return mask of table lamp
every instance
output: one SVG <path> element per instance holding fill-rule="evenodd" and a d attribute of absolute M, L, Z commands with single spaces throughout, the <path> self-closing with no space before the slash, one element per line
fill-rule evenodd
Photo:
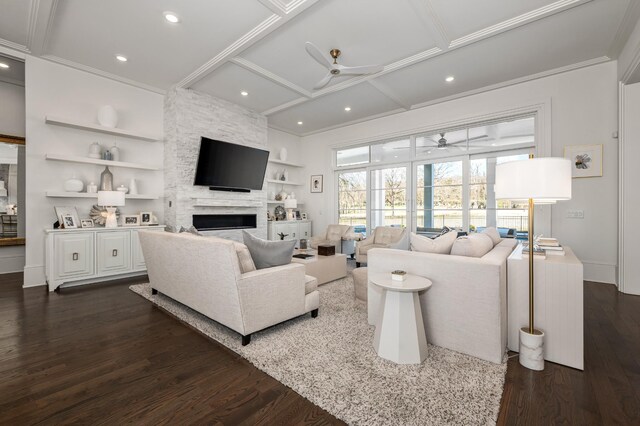
<path fill-rule="evenodd" d="M 521 327 L 519 334 L 519 363 L 527 368 L 540 371 L 544 369 L 544 332 L 536 329 L 534 324 L 534 204 L 552 204 L 558 201 L 571 200 L 571 193 L 572 173 L 570 160 L 562 158 L 534 158 L 532 154 L 528 160 L 520 160 L 503 163 L 496 166 L 495 185 L 495 199 L 520 200 L 528 200 L 529 280 L 529 322 L 528 327 Z"/>
<path fill-rule="evenodd" d="M 284 200 L 284 208 L 287 209 L 287 219 L 290 220 L 295 220 L 295 215 L 292 211 L 297 208 L 297 199 L 288 198 Z"/>
<path fill-rule="evenodd" d="M 117 227 L 116 206 L 125 206 L 125 196 L 124 192 L 116 191 L 98 191 L 98 205 L 106 208 L 107 212 L 105 227 L 110 228 Z"/>

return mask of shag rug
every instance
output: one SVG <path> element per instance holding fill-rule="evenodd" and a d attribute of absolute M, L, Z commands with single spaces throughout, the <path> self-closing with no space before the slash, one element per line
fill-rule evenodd
<path fill-rule="evenodd" d="M 251 344 L 242 347 L 240 335 L 181 304 L 163 295 L 152 295 L 150 284 L 131 285 L 130 289 L 242 356 L 258 368 L 338 418 L 352 425 L 480 425 L 495 424 L 498 416 L 507 366 L 494 364 L 433 345 L 428 346 L 428 358 L 420 365 L 399 365 L 378 357 L 373 347 L 374 327 L 367 324 L 367 303 L 355 300 L 352 277 L 348 277 L 320 286 L 320 315 L 314 319 L 308 314 L 252 335 Z"/>

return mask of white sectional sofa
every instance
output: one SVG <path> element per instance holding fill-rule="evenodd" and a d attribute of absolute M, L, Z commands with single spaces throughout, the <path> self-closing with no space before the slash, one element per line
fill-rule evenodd
<path fill-rule="evenodd" d="M 501 364 L 506 349 L 507 341 L 507 258 L 518 242 L 513 239 L 504 239 L 485 255 L 480 258 L 400 250 L 375 248 L 368 251 L 368 273 L 387 273 L 399 269 L 408 273 L 428 278 L 433 282 L 432 287 L 419 295 L 427 339 L 430 343 L 492 362 Z M 368 322 L 374 326 L 376 320 L 381 293 L 380 287 L 368 282 Z"/>

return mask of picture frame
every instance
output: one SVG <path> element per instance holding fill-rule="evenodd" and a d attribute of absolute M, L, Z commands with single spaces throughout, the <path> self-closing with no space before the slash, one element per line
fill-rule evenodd
<path fill-rule="evenodd" d="M 313 193 L 322 193 L 323 191 L 323 175 L 312 175 L 310 181 L 310 192 Z"/>
<path fill-rule="evenodd" d="M 82 219 L 81 222 L 81 227 L 84 228 L 94 228 L 95 226 L 93 219 Z"/>
<path fill-rule="evenodd" d="M 307 220 L 307 214 L 306 212 L 302 212 L 301 215 L 301 220 Z"/>
<path fill-rule="evenodd" d="M 580 145 L 564 146 L 564 157 L 570 160 L 572 164 L 572 178 L 603 177 L 603 144 L 597 144 L 595 145 Z"/>
<path fill-rule="evenodd" d="M 126 227 L 135 226 L 139 226 L 140 224 L 140 215 L 122 215 L 122 226 Z"/>
<path fill-rule="evenodd" d="M 80 224 L 80 220 L 75 206 L 55 206 L 54 209 L 56 216 L 57 220 L 62 228 L 64 224 L 63 216 L 70 215 L 73 217 L 73 221 L 76 227 Z"/>
<path fill-rule="evenodd" d="M 140 225 L 144 226 L 152 224 L 153 218 L 153 213 L 151 212 L 140 212 L 139 217 L 140 215 Z"/>
<path fill-rule="evenodd" d="M 301 212 L 299 210 L 295 210 L 295 216 L 296 220 L 301 220 Z"/>
<path fill-rule="evenodd" d="M 74 229 L 78 228 L 78 224 L 75 220 L 72 214 L 63 214 L 61 223 L 63 224 L 64 229 Z"/>

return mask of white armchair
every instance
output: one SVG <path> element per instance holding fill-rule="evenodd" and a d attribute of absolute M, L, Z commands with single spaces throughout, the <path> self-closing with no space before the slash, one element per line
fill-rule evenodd
<path fill-rule="evenodd" d="M 356 266 L 359 267 L 363 263 L 367 263 L 367 257 L 368 251 L 374 248 L 386 248 L 408 250 L 409 246 L 409 234 L 406 228 L 380 226 L 375 228 L 371 236 L 362 241 L 358 242 L 355 249 Z"/>
<path fill-rule="evenodd" d="M 310 239 L 310 248 L 317 249 L 319 245 L 335 245 L 335 252 L 353 256 L 355 251 L 354 247 L 355 243 L 354 242 L 358 236 L 354 232 L 353 227 L 346 225 L 329 225 L 323 234 L 315 236 Z"/>

